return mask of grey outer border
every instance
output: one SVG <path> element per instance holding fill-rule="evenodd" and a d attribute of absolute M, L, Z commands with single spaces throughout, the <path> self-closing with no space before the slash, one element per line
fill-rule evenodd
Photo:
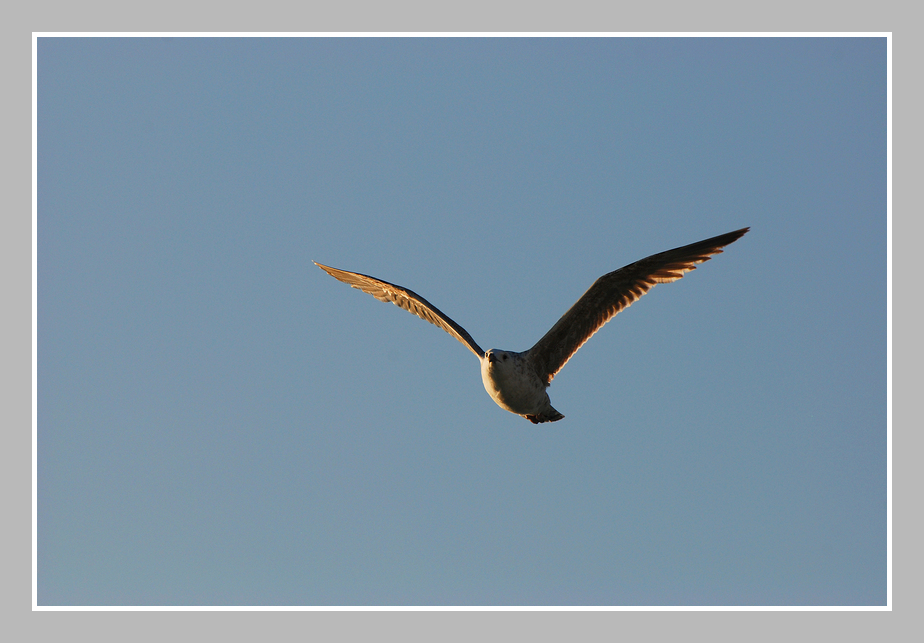
<path fill-rule="evenodd" d="M 915 34 L 894 32 L 897 24 L 914 25 L 908 3 L 882 2 L 861 6 L 806 0 L 747 6 L 730 2 L 683 3 L 676 0 L 640 5 L 580 1 L 551 6 L 525 2 L 472 0 L 464 5 L 405 0 L 385 4 L 368 0 L 329 5 L 273 2 L 230 12 L 227 3 L 167 0 L 157 4 L 128 4 L 95 0 L 79 3 L 39 1 L 8 6 L 2 57 L 5 77 L 31 98 L 31 32 L 37 31 L 278 31 L 282 30 L 327 31 L 574 31 L 649 32 L 658 31 L 893 32 L 893 66 L 901 80 L 920 77 L 907 63 L 921 58 Z M 371 640 L 385 632 L 399 634 L 403 640 L 469 640 L 476 637 L 492 640 L 571 640 L 683 638 L 693 628 L 714 640 L 774 640 L 795 635 L 800 640 L 837 637 L 848 640 L 890 639 L 912 629 L 912 617 L 872 612 L 542 612 L 152 612 L 26 612 L 23 597 L 31 592 L 31 557 L 10 546 L 4 594 L 11 609 L 5 621 L 14 634 L 27 632 L 30 640 L 64 639 L 84 631 L 100 641 L 132 639 L 158 640 L 179 635 L 182 640 L 204 639 L 249 640 L 286 635 L 324 640 Z M 31 212 L 31 195 L 24 189 L 7 189 L 16 204 L 4 219 L 3 256 L 8 268 L 3 272 L 9 299 L 31 310 L 31 218 L 12 213 Z M 31 525 L 31 446 L 31 430 L 13 430 L 13 448 L 4 450 L 5 505 Z M 31 148 L 31 118 L 25 114 L 31 99 L 4 102 L 6 144 L 4 182 L 10 187 L 31 185 L 31 165 L 11 161 L 15 153 Z M 31 426 L 31 381 L 4 368 L 3 407 L 11 412 L 10 428 Z M 6 363 L 31 374 L 26 315 L 5 315 Z M 912 362 L 919 351 L 908 346 L 897 366 L 907 377 L 896 379 L 894 388 L 905 401 L 913 396 Z M 893 587 L 906 605 L 918 565 L 905 559 Z M 912 161 L 919 132 L 903 130 L 897 150 L 903 160 Z M 917 95 L 911 101 L 898 101 L 898 123 L 917 123 Z M 899 453 L 919 453 L 920 432 L 903 433 Z M 916 410 L 904 403 L 892 426 L 910 426 Z M 9 546 L 21 541 L 31 553 L 31 529 L 22 529 L 30 535 L 11 529 Z M 899 489 L 920 488 L 908 479 L 909 466 L 892 480 Z M 912 526 L 897 542 L 920 542 L 919 529 Z M 895 177 L 908 176 L 912 163 L 896 163 Z M 895 269 L 896 283 L 907 283 L 914 272 Z M 895 238 L 909 244 L 916 235 L 905 227 Z M 893 95 L 904 98 L 913 82 L 898 86 Z M 921 327 L 908 315 L 901 327 Z M 906 310 L 914 304 L 905 303 L 895 308 Z"/>

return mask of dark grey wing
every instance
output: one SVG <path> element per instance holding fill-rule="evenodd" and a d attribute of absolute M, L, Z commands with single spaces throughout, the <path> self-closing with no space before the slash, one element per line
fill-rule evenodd
<path fill-rule="evenodd" d="M 737 240 L 750 229 L 745 228 L 682 247 L 656 254 L 600 277 L 590 288 L 529 351 L 529 358 L 541 379 L 548 383 L 586 341 L 610 319 L 636 301 L 656 284 L 676 281 L 698 264 L 709 260 L 711 256 L 722 252 L 721 248 Z"/>
<path fill-rule="evenodd" d="M 315 262 L 313 263 L 336 279 L 373 296 L 382 302 L 390 302 L 441 328 L 464 344 L 481 359 L 485 353 L 467 332 L 460 326 L 421 296 L 406 288 L 365 275 L 341 270 L 330 267 Z"/>

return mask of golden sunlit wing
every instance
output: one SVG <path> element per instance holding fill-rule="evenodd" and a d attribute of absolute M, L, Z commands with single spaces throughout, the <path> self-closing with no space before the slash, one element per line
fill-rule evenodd
<path fill-rule="evenodd" d="M 460 326 L 421 296 L 406 288 L 362 274 L 337 269 L 313 262 L 320 268 L 336 279 L 373 296 L 377 299 L 384 302 L 390 302 L 441 328 L 467 346 L 480 359 L 484 356 L 484 352 L 467 332 Z"/>

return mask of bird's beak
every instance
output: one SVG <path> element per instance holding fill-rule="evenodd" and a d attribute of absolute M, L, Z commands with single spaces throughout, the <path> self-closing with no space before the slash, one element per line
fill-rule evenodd
<path fill-rule="evenodd" d="M 488 360 L 489 364 L 495 362 L 497 358 L 496 357 L 493 353 L 487 353 L 486 356 Z"/>

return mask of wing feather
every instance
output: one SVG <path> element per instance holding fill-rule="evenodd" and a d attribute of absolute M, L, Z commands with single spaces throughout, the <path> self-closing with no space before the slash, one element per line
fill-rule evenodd
<path fill-rule="evenodd" d="M 529 358 L 541 379 L 548 384 L 579 348 L 609 320 L 636 301 L 656 284 L 676 281 L 699 264 L 722 252 L 722 248 L 743 236 L 750 228 L 745 228 L 685 246 L 653 255 L 600 277 L 590 288 L 529 351 Z"/>
<path fill-rule="evenodd" d="M 410 290 L 400 286 L 362 274 L 337 269 L 314 262 L 320 268 L 336 279 L 373 296 L 377 299 L 384 302 L 390 302 L 441 328 L 468 347 L 480 359 L 484 356 L 484 352 L 469 334 L 464 329 L 421 296 Z"/>

